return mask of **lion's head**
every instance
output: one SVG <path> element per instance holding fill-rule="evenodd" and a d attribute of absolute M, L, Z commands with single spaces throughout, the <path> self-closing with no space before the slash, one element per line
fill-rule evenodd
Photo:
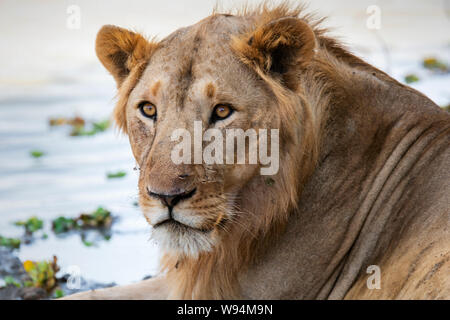
<path fill-rule="evenodd" d="M 300 11 L 281 6 L 274 10 L 262 8 L 253 14 L 215 14 L 190 27 L 180 29 L 160 41 L 149 41 L 139 34 L 114 26 L 104 26 L 97 36 L 96 49 L 98 57 L 116 80 L 119 92 L 119 100 L 114 113 L 117 124 L 129 137 L 134 156 L 140 168 L 139 189 L 141 207 L 148 222 L 154 227 L 153 236 L 167 252 L 175 252 L 177 268 L 182 258 L 196 257 L 200 260 L 215 251 L 236 256 L 249 249 L 251 240 L 285 221 L 288 207 L 296 205 L 299 181 L 312 164 L 315 152 L 312 141 L 314 133 L 310 111 L 298 90 L 298 75 L 312 57 L 316 41 L 314 32 L 305 20 L 296 17 Z M 201 135 L 207 129 L 216 128 L 226 136 L 225 129 L 268 129 L 279 129 L 279 169 L 273 176 L 260 175 L 261 164 L 236 164 L 210 164 L 194 160 L 196 148 L 192 142 L 191 164 L 175 164 L 171 156 L 179 141 L 173 141 L 172 136 L 177 129 L 185 129 L 195 139 L 195 121 L 202 126 Z M 250 157 L 249 138 L 245 144 L 246 161 Z"/>

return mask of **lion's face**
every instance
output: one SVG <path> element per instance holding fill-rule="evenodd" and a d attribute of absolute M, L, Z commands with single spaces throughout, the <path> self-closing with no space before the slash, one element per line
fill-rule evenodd
<path fill-rule="evenodd" d="M 273 93 L 265 81 L 247 64 L 243 63 L 242 58 L 231 45 L 231 36 L 243 31 L 245 23 L 242 19 L 231 16 L 215 15 L 193 26 L 179 30 L 157 44 L 149 43 L 137 34 L 112 26 L 104 27 L 97 38 L 97 53 L 101 61 L 115 77 L 118 83 L 120 100 L 115 112 L 116 119 L 121 127 L 128 133 L 133 153 L 140 168 L 139 186 L 140 204 L 146 218 L 154 228 L 153 236 L 164 248 L 192 255 L 211 250 L 221 239 L 222 233 L 229 231 L 239 219 L 240 211 L 236 201 L 242 190 L 253 177 L 260 174 L 260 164 L 248 164 L 249 154 L 248 139 L 245 145 L 246 164 L 236 164 L 236 149 L 233 163 L 206 163 L 195 158 L 198 151 L 194 140 L 201 142 L 201 153 L 208 143 L 200 136 L 208 129 L 218 129 L 225 138 L 227 129 L 256 129 L 279 129 L 280 117 Z M 191 148 L 190 163 L 175 163 L 171 154 L 181 140 L 173 140 L 173 134 L 183 128 L 191 137 Z M 261 31 L 247 43 L 261 46 L 265 33 Z M 225 155 L 226 144 L 224 140 L 223 149 Z"/>
<path fill-rule="evenodd" d="M 186 129 L 192 138 L 192 159 L 194 155 L 194 121 L 201 122 L 202 134 L 209 128 L 219 129 L 226 137 L 226 129 L 235 128 L 243 129 L 278 128 L 279 117 L 274 111 L 273 100 L 263 83 L 242 64 L 230 49 L 226 42 L 220 45 L 223 34 L 212 32 L 203 26 L 195 26 L 185 30 L 179 31 L 161 43 L 160 49 L 155 52 L 141 78 L 129 98 L 126 111 L 127 127 L 133 152 L 141 169 L 139 182 L 140 204 L 149 223 L 154 227 L 153 236 L 162 246 L 193 253 L 211 249 L 219 239 L 223 229 L 232 227 L 233 215 L 240 214 L 235 211 L 235 199 L 241 189 L 255 174 L 259 174 L 257 165 L 243 164 L 209 164 L 203 163 L 174 164 L 170 153 L 179 142 L 170 140 L 176 129 Z M 156 109 L 156 116 L 150 118 L 141 110 L 142 104 L 148 103 L 152 113 Z"/>

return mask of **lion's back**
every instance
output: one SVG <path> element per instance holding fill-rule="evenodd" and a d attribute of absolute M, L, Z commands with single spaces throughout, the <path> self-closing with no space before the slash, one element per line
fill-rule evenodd
<path fill-rule="evenodd" d="M 390 235 L 379 239 L 377 258 L 373 261 L 380 267 L 380 289 L 369 289 L 367 284 L 368 274 L 363 270 L 345 297 L 347 299 L 450 299 L 450 169 L 450 114 L 445 121 L 439 120 L 428 132 L 429 138 L 417 152 L 417 158 L 409 159 L 410 167 L 406 169 L 401 166 L 395 170 L 404 170 L 406 174 L 398 181 L 398 185 L 391 197 L 398 197 L 397 203 L 391 208 L 392 212 L 391 217 L 386 221 L 383 232 Z M 427 132 L 420 136 L 425 139 Z M 420 137 L 415 144 L 420 144 Z"/>

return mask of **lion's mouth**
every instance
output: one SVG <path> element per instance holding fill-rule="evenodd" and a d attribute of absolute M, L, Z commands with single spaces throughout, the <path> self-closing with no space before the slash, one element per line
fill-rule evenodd
<path fill-rule="evenodd" d="M 152 239 L 161 246 L 164 250 L 169 251 L 181 252 L 193 257 L 197 257 L 200 252 L 208 252 L 214 249 L 218 239 L 217 236 L 213 231 L 214 227 L 208 229 L 200 227 L 200 228 L 191 226 L 178 221 L 173 218 L 170 218 L 153 225 Z"/>
<path fill-rule="evenodd" d="M 170 218 L 156 224 L 153 226 L 155 229 L 161 227 L 166 227 L 171 228 L 172 231 L 193 231 L 205 233 L 209 233 L 212 229 L 200 228 L 196 228 L 182 223 L 172 218 Z"/>

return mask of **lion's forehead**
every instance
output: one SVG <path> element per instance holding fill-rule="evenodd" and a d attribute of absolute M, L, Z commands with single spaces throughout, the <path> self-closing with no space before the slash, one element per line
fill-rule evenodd
<path fill-rule="evenodd" d="M 159 69 L 165 73 L 182 74 L 189 73 L 191 67 L 194 71 L 208 72 L 218 68 L 222 69 L 228 65 L 233 56 L 230 47 L 230 43 L 231 37 L 243 31 L 245 24 L 240 17 L 218 15 L 207 18 L 191 26 L 179 29 L 161 41 L 159 49 L 154 53 L 148 66 L 153 69 Z"/>
<path fill-rule="evenodd" d="M 152 56 L 140 80 L 140 90 L 151 90 L 156 87 L 164 94 L 166 99 L 171 100 L 177 104 L 183 104 L 182 100 L 197 95 L 207 95 L 208 88 L 211 84 L 217 89 L 216 93 L 222 92 L 229 93 L 245 93 L 245 89 L 249 87 L 250 83 L 254 78 L 250 70 L 241 63 L 230 47 L 231 36 L 237 32 L 235 28 L 228 28 L 224 22 L 226 18 L 217 19 L 216 23 L 206 22 L 181 29 L 161 41 L 160 47 Z"/>
<path fill-rule="evenodd" d="M 230 41 L 231 33 L 225 30 L 215 31 L 200 25 L 195 25 L 190 27 L 182 29 L 175 34 L 161 41 L 160 47 L 153 55 L 150 60 L 148 68 L 154 72 L 157 71 L 176 77 L 189 76 L 195 76 L 200 74 L 211 73 L 218 70 L 224 70 L 235 59 L 230 47 Z"/>

